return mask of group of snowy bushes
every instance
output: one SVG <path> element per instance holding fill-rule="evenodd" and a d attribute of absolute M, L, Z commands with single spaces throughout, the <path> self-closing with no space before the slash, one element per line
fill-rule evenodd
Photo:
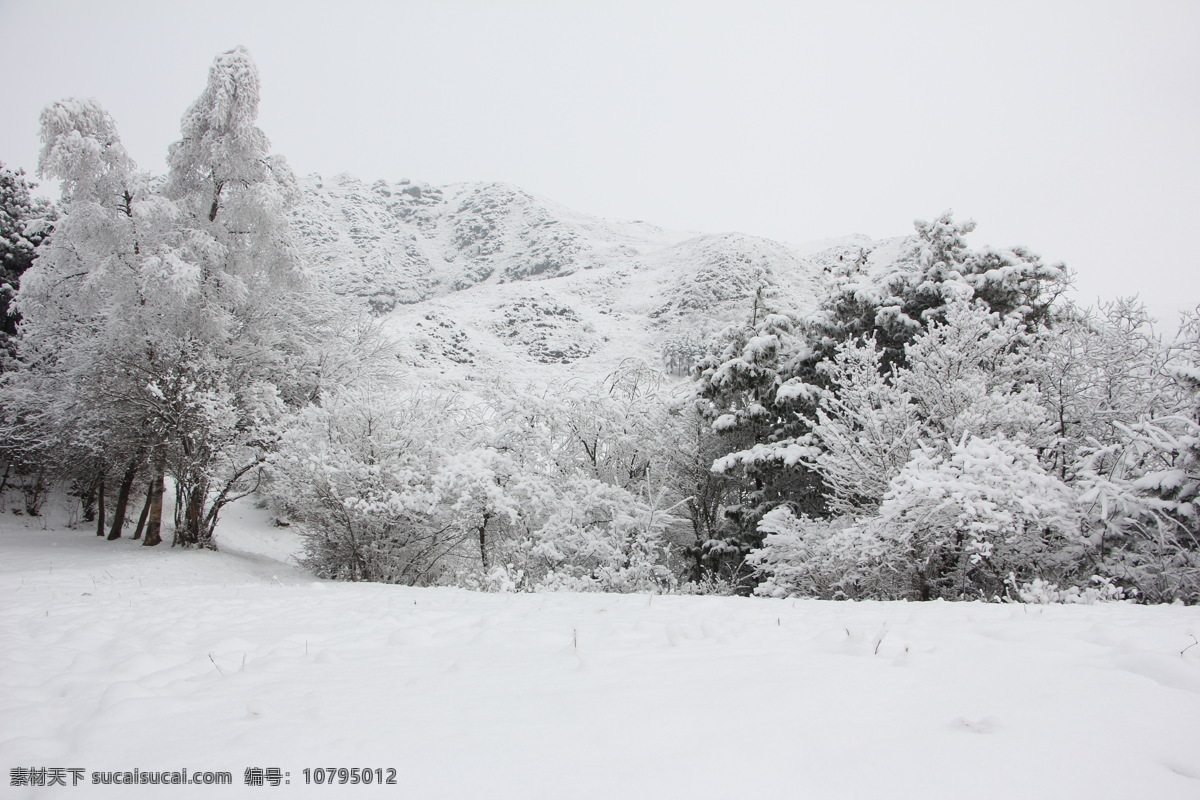
<path fill-rule="evenodd" d="M 339 392 L 304 410 L 288 428 L 270 462 L 267 495 L 306 532 L 307 565 L 324 577 L 418 584 L 455 583 L 476 588 L 662 591 L 673 585 L 663 531 L 673 519 L 662 505 L 665 492 L 652 489 L 657 432 L 644 394 L 655 392 L 644 371 L 631 368 L 601 387 L 563 386 L 552 394 L 493 389 L 488 400 L 471 404 L 455 396 L 374 390 Z"/>
<path fill-rule="evenodd" d="M 972 251 L 963 238 L 973 227 L 946 216 L 918 226 L 910 248 L 887 274 L 868 274 L 866 257 L 833 273 L 814 313 L 769 309 L 770 287 L 758 290 L 747 320 L 702 345 L 694 340 L 670 342 L 672 372 L 694 362 L 684 390 L 644 365 L 629 363 L 598 385 L 577 382 L 533 389 L 479 378 L 479 400 L 408 382 L 381 331 L 310 282 L 287 225 L 296 181 L 255 125 L 259 79 L 241 49 L 217 57 L 204 92 L 187 114 L 163 179 L 135 171 L 108 115 L 92 101 L 62 100 L 43 112 L 40 174 L 62 181 L 58 212 L 35 208 L 22 181 L 5 179 L 4 255 L 24 254 L 14 306 L 22 318 L 0 385 L 4 487 L 22 486 L 29 514 L 53 482 L 77 494 L 98 533 L 115 539 L 138 516 L 134 537 L 158 544 L 167 487 L 175 489 L 174 544 L 209 548 L 223 506 L 256 491 L 305 536 L 307 566 L 329 578 L 514 590 L 705 591 L 848 598 L 1200 601 L 1200 320 L 1189 318 L 1171 345 L 1161 342 L 1136 304 L 1121 302 L 1095 313 L 1078 310 L 1060 298 L 1067 275 L 1021 249 Z"/>

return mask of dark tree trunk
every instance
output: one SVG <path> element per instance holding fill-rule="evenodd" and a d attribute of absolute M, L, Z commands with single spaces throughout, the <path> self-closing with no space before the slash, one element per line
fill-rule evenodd
<path fill-rule="evenodd" d="M 98 483 L 97 495 L 98 503 L 98 508 L 96 534 L 99 537 L 103 537 L 105 533 L 105 481 L 102 473 Z"/>
<path fill-rule="evenodd" d="M 91 522 L 95 521 L 96 511 L 96 480 L 90 480 L 86 488 L 81 496 L 82 509 L 84 522 Z"/>
<path fill-rule="evenodd" d="M 698 584 L 704 579 L 704 549 L 703 544 L 711 538 L 711 534 L 706 534 L 704 527 L 705 522 L 694 498 L 689 498 L 686 503 L 689 511 L 695 540 L 695 546 L 688 549 L 693 558 L 692 571 L 692 581 Z"/>
<path fill-rule="evenodd" d="M 183 525 L 183 514 L 185 509 L 183 479 L 179 478 L 176 482 L 175 487 L 175 497 L 173 521 L 175 532 L 173 538 L 173 547 L 182 543 L 181 532 Z"/>
<path fill-rule="evenodd" d="M 130 462 L 123 476 L 119 489 L 108 539 L 113 540 L 121 537 L 125 520 L 129 499 L 136 476 L 141 457 L 140 452 Z"/>
<path fill-rule="evenodd" d="M 205 546 L 207 537 L 202 529 L 204 501 L 207 495 L 207 482 L 201 481 L 198 485 L 194 486 L 184 494 L 185 507 L 183 517 L 182 531 L 179 541 L 184 547 Z"/>
<path fill-rule="evenodd" d="M 490 517 L 490 513 L 484 513 L 478 531 L 478 538 L 481 556 L 482 566 L 485 573 L 490 570 L 490 560 L 487 547 L 487 541 L 486 530 Z"/>
<path fill-rule="evenodd" d="M 165 490 L 165 452 L 160 447 L 153 457 L 152 472 L 150 492 L 148 500 L 148 513 L 143 546 L 155 546 L 161 543 L 162 503 Z"/>
<path fill-rule="evenodd" d="M 141 539 L 146 526 L 147 519 L 149 514 L 153 492 L 148 488 L 146 495 L 132 539 L 137 540 Z"/>

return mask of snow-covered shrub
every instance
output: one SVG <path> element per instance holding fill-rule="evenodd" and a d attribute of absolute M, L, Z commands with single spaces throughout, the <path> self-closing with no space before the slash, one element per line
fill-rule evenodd
<path fill-rule="evenodd" d="M 552 506 L 544 508 L 540 518 L 531 519 L 529 534 L 512 544 L 506 553 L 521 569 L 530 588 L 547 590 L 633 592 L 664 591 L 673 587 L 674 577 L 668 566 L 663 532 L 671 517 L 652 503 L 623 488 L 584 477 L 577 477 L 557 486 Z"/>
<path fill-rule="evenodd" d="M 1187 497 L 1188 468 L 1177 466 L 1187 461 L 1178 448 L 1180 438 L 1165 431 L 1194 424 L 1177 417 L 1116 426 L 1126 436 L 1125 440 L 1104 447 L 1080 448 L 1084 455 L 1076 469 L 1076 485 L 1079 491 L 1079 510 L 1097 571 L 1137 590 L 1139 598 L 1147 602 L 1200 602 L 1200 547 L 1194 495 Z"/>
<path fill-rule="evenodd" d="M 905 554 L 913 572 L 913 593 L 920 599 L 991 596 L 1002 590 L 1004 577 L 1010 573 L 1030 577 L 1054 576 L 1069 568 L 1079 524 L 1073 505 L 1073 492 L 1057 478 L 1047 473 L 1029 446 L 1000 436 L 986 438 L 970 436 L 942 451 L 929 447 L 917 451 L 891 485 L 880 508 L 877 531 L 882 538 L 893 543 Z"/>
<path fill-rule="evenodd" d="M 788 506 L 780 506 L 765 514 L 758 528 L 765 534 L 763 546 L 749 555 L 747 560 L 766 579 L 755 588 L 755 594 L 776 597 L 804 596 L 825 599 L 892 599 L 904 596 L 910 583 L 903 553 L 890 541 L 879 535 L 878 527 L 873 519 L 856 520 L 846 517 L 819 519 L 796 516 Z"/>
<path fill-rule="evenodd" d="M 439 495 L 432 481 L 433 466 L 443 454 L 438 447 L 452 444 L 452 421 L 459 411 L 448 400 L 427 396 L 400 399 L 389 393 L 367 389 L 346 391 L 326 398 L 322 405 L 307 408 L 292 421 L 271 461 L 268 491 L 304 534 L 306 551 L 305 565 L 321 577 L 424 585 L 438 581 L 465 556 L 467 536 L 462 526 L 454 526 L 438 506 Z"/>
<path fill-rule="evenodd" d="M 663 510 L 665 464 L 668 453 L 660 435 L 665 414 L 659 373 L 631 360 L 599 384 L 571 382 L 540 391 L 497 390 L 490 398 L 486 419 L 473 433 L 478 455 L 460 454 L 446 459 L 438 475 L 457 470 L 454 480 L 435 479 L 446 505 L 470 514 L 474 530 L 487 540 L 481 571 L 487 574 L 496 563 L 520 574 L 518 588 L 620 591 L 665 590 L 673 583 L 664 531 L 680 520 Z M 476 469 L 465 469 L 468 461 L 479 462 Z"/>
<path fill-rule="evenodd" d="M 467 409 L 445 395 L 402 396 L 391 390 L 351 389 L 330 395 L 294 418 L 271 461 L 271 492 L 277 504 L 293 517 L 306 538 L 309 566 L 326 577 L 422 584 L 449 583 L 495 591 L 550 589 L 621 591 L 666 590 L 673 584 L 663 532 L 676 519 L 662 508 L 663 491 L 651 491 L 654 457 L 651 403 L 641 396 L 635 371 L 627 371 L 601 387 L 570 385 L 553 394 L 493 387 L 486 402 Z"/>
<path fill-rule="evenodd" d="M 454 584 L 463 588 L 479 591 L 498 593 L 511 593 L 521 591 L 525 584 L 523 571 L 510 564 L 493 566 L 489 571 L 484 572 L 474 569 L 463 569 L 456 574 L 453 580 Z"/>
<path fill-rule="evenodd" d="M 1073 585 L 1062 588 L 1057 584 L 1037 578 L 1031 581 L 1018 584 L 1014 575 L 1010 574 L 1006 584 L 1018 602 L 1038 604 L 1090 604 L 1124 601 L 1137 595 L 1136 590 L 1127 590 L 1114 583 L 1111 579 L 1101 576 L 1092 576 L 1091 581 L 1092 585 L 1083 587 Z"/>
<path fill-rule="evenodd" d="M 766 579 L 757 592 L 774 596 L 803 595 L 830 598 L 918 599 L 991 597 L 1003 591 L 1006 574 L 1014 573 L 1027 579 L 1061 575 L 1078 557 L 1078 521 L 1073 510 L 1071 489 L 1038 465 L 1034 452 L 1025 445 L 1005 439 L 970 437 L 942 452 L 929 448 L 920 449 L 892 480 L 877 513 L 858 518 L 844 516 L 827 519 L 798 518 L 785 506 L 765 514 L 759 529 L 766 534 L 763 545 L 748 558 Z"/>

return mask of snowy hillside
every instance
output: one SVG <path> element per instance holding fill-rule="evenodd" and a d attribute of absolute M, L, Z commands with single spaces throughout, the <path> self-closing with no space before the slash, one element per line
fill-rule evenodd
<path fill-rule="evenodd" d="M 139 548 L 135 542 L 98 540 L 84 530 L 43 530 L 6 514 L 0 537 L 0 751 L 8 797 L 319 797 L 701 799 L 738 797 L 871 798 L 1194 798 L 1200 790 L 1200 646 L 1200 609 L 1176 606 L 1036 606 L 966 603 L 837 603 L 746 598 L 590 594 L 512 595 L 317 581 L 273 559 L 290 547 L 286 532 L 262 526 L 266 512 L 235 508 L 221 528 L 222 553 Z M 232 786 L 128 788 L 91 784 L 91 773 L 176 770 L 229 772 Z M 305 786 L 305 769 L 376 768 L 397 786 Z M 73 789 L 10 785 L 39 770 L 79 768 L 83 781 Z M 266 786 L 246 785 L 247 771 L 258 768 Z"/>
<path fill-rule="evenodd" d="M 605 374 L 630 355 L 658 364 L 665 340 L 686 335 L 704 336 L 749 316 L 758 289 L 771 286 L 781 307 L 810 308 L 830 267 L 875 247 L 883 259 L 894 259 L 898 249 L 894 242 L 876 243 L 862 236 L 829 241 L 798 251 L 778 242 L 741 234 L 704 235 L 667 231 L 644 222 L 613 222 L 584 216 L 505 184 L 432 185 L 310 176 L 303 183 L 303 199 L 293 216 L 293 226 L 319 279 L 338 293 L 355 297 L 386 318 L 403 343 L 406 364 L 460 374 L 517 367 L 533 374 Z"/>

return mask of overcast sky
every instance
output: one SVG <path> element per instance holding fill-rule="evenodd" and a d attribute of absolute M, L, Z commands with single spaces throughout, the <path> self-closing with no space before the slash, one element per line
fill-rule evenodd
<path fill-rule="evenodd" d="M 912 221 L 949 210 L 980 223 L 972 244 L 1023 245 L 1074 270 L 1083 300 L 1138 293 L 1159 313 L 1200 303 L 1200 2 L 1193 0 L 938 2 L 808 2 L 610 0 L 322 2 L 67 0 L 0 0 L 4 110 L 0 118 L 0 162 L 35 172 L 37 115 L 48 102 L 67 96 L 95 97 L 115 117 L 127 148 L 142 168 L 161 172 L 184 110 L 201 93 L 212 57 L 240 43 L 250 50 L 263 79 L 260 125 L 297 172 L 434 182 L 505 181 L 587 213 L 703 232 L 741 231 L 796 243 L 854 233 L 883 237 L 909 233 Z"/>

